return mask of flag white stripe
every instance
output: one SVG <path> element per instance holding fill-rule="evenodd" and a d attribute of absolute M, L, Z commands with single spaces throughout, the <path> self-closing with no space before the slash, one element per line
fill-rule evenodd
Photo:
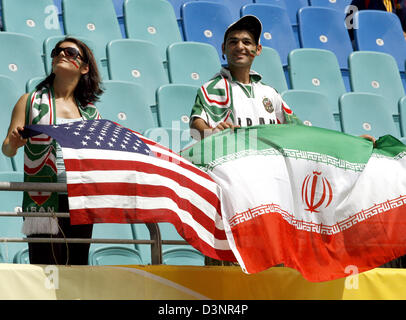
<path fill-rule="evenodd" d="M 67 174 L 67 180 L 69 184 L 105 183 L 128 183 L 145 184 L 157 186 L 164 186 L 169 188 L 181 197 L 189 201 L 198 208 L 208 217 L 215 222 L 217 228 L 221 230 L 223 229 L 222 217 L 217 213 L 216 208 L 208 202 L 197 193 L 190 189 L 182 186 L 174 180 L 157 174 L 150 174 L 142 172 L 122 171 L 116 171 L 112 172 L 106 171 L 84 171 L 86 172 L 69 171 Z"/>
<path fill-rule="evenodd" d="M 230 248 L 227 240 L 223 240 L 215 239 L 213 234 L 205 229 L 204 227 L 194 220 L 190 213 L 179 208 L 175 202 L 169 198 L 165 197 L 158 198 L 154 198 L 134 196 L 102 195 L 104 196 L 87 196 L 69 197 L 69 205 L 71 210 L 80 209 L 101 208 L 112 207 L 126 209 L 130 209 L 135 208 L 152 210 L 159 209 L 170 210 L 174 211 L 183 223 L 189 225 L 194 230 L 195 230 L 200 239 L 209 244 L 214 244 L 214 248 L 222 250 L 229 250 Z"/>

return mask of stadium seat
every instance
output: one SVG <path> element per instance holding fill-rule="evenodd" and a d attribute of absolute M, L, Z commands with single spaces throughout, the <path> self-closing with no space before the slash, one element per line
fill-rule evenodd
<path fill-rule="evenodd" d="M 132 258 L 136 257 L 139 252 L 137 246 L 134 244 L 120 244 L 98 243 L 93 243 L 90 245 L 89 256 L 89 263 L 102 264 L 102 263 L 115 264 L 122 264 L 123 260 L 127 261 Z M 134 236 L 131 224 L 117 223 L 96 223 L 93 227 L 92 239 L 117 239 L 130 240 L 134 239 Z M 123 250 L 121 250 L 117 248 L 122 248 Z M 102 254 L 105 253 L 105 256 Z"/>
<path fill-rule="evenodd" d="M 123 38 L 126 38 L 125 28 L 124 15 L 124 8 L 123 10 L 124 4 L 124 0 L 113 0 L 113 4 L 115 9 L 115 11 L 119 24 L 121 32 Z"/>
<path fill-rule="evenodd" d="M 291 51 L 297 47 L 292 27 L 286 10 L 278 6 L 274 6 L 266 4 L 251 4 L 243 7 L 242 12 L 243 15 L 253 15 L 257 17 L 261 20 L 263 27 L 260 43 L 264 46 L 273 48 L 278 52 L 283 65 L 283 66 L 287 66 L 287 57 L 290 51 Z"/>
<path fill-rule="evenodd" d="M 124 18 L 127 37 L 133 39 L 150 41 L 158 46 L 162 61 L 166 61 L 166 50 L 169 45 L 173 43 L 182 41 L 182 37 L 178 25 L 174 10 L 171 4 L 165 0 L 157 0 L 153 1 L 149 0 L 126 0 L 124 4 Z"/>
<path fill-rule="evenodd" d="M 390 54 L 395 58 L 398 67 L 401 72 L 405 72 L 406 50 L 406 40 L 404 39 L 402 27 L 399 19 L 396 14 L 384 11 L 376 10 L 362 10 L 355 13 L 354 18 L 354 24 L 359 27 L 354 30 L 354 39 L 357 50 L 364 51 L 376 51 Z"/>
<path fill-rule="evenodd" d="M 299 36 L 302 49 L 303 48 L 315 48 L 329 50 L 335 53 L 341 69 L 348 69 L 348 56 L 353 50 L 350 37 L 344 23 L 345 13 L 333 9 L 320 7 L 310 7 L 301 8 L 298 13 L 299 31 Z"/>
<path fill-rule="evenodd" d="M 226 64 L 226 60 L 222 58 L 222 53 L 221 46 L 223 42 L 224 33 L 228 27 L 233 21 L 230 11 L 225 5 L 219 3 L 215 3 L 207 1 L 192 1 L 184 4 L 181 9 L 183 25 L 184 35 L 186 41 L 191 41 L 208 43 L 214 46 L 217 50 L 222 64 Z"/>
<path fill-rule="evenodd" d="M 292 26 L 296 26 L 297 24 L 297 16 L 298 10 L 309 5 L 308 0 L 254 0 L 253 2 L 255 3 L 268 4 L 276 6 L 279 6 L 287 10 L 288 15 Z M 341 1 L 343 0 L 338 0 Z"/>
<path fill-rule="evenodd" d="M 13 263 L 20 264 L 30 264 L 29 254 L 28 245 L 27 247 L 20 250 L 15 254 L 13 259 Z"/>
<path fill-rule="evenodd" d="M 406 138 L 406 96 L 404 97 L 402 97 L 399 101 L 399 106 L 398 104 L 399 110 L 399 119 L 401 135 Z"/>
<path fill-rule="evenodd" d="M 179 128 L 183 130 L 189 129 L 189 117 L 194 104 L 198 87 L 189 85 L 177 84 L 167 84 L 159 88 L 157 92 L 158 120 L 161 127 Z"/>
<path fill-rule="evenodd" d="M 132 82 L 109 80 L 102 83 L 104 91 L 96 105 L 103 119 L 108 119 L 118 123 L 125 127 L 141 133 L 147 129 L 155 126 L 152 111 L 146 100 L 144 88 L 140 85 Z"/>
<path fill-rule="evenodd" d="M 106 45 L 111 41 L 115 39 L 121 39 L 122 36 L 112 0 L 88 0 L 84 1 L 80 0 L 63 0 L 62 4 L 63 10 L 63 18 L 66 34 L 74 36 L 80 36 L 92 40 L 97 48 L 98 56 L 102 57 L 104 65 L 106 54 Z"/>
<path fill-rule="evenodd" d="M 193 144 L 196 141 L 191 137 L 189 128 L 183 130 L 179 128 L 157 127 L 155 128 L 151 128 L 146 130 L 143 135 L 148 138 L 168 148 L 177 153 Z"/>
<path fill-rule="evenodd" d="M 92 51 L 96 60 L 100 75 L 104 79 L 108 79 L 107 62 L 104 67 L 102 63 L 103 56 L 105 60 L 105 53 L 102 54 L 94 42 L 90 39 L 79 36 L 75 36 L 75 38 L 85 43 Z M 44 42 L 45 68 L 48 75 L 52 72 L 52 60 L 51 55 L 52 49 L 54 49 L 56 44 L 60 41 L 66 38 L 66 36 L 55 36 L 47 38 Z"/>
<path fill-rule="evenodd" d="M 0 32 L 0 42 L 2 45 L 0 51 L 0 75 L 4 75 L 10 77 L 15 82 L 18 91 L 18 95 L 23 95 L 26 91 L 26 84 L 28 80 L 37 76 L 44 76 L 45 74 L 43 61 L 41 55 L 42 50 L 36 41 L 31 37 L 26 35 L 8 32 Z"/>
<path fill-rule="evenodd" d="M 0 217 L 0 238 L 22 238 L 26 236 L 21 233 L 23 222 L 23 217 L 4 217 Z M 0 211 L 5 212 L 21 212 L 23 193 L 19 191 L 0 191 Z M 27 243 L 13 242 L 5 242 L 1 241 L 0 248 L 1 254 L 7 263 L 13 263 L 14 257 L 19 251 L 28 247 Z M 7 182 L 23 182 L 23 172 L 12 172 L 0 172 L 0 181 Z"/>
<path fill-rule="evenodd" d="M 198 0 L 168 0 L 169 3 L 173 6 L 176 18 L 178 19 L 176 20 L 180 20 L 182 19 L 181 14 L 181 7 L 187 2 L 196 1 Z"/>
<path fill-rule="evenodd" d="M 163 264 L 168 265 L 184 265 L 201 266 L 205 266 L 205 256 L 197 250 L 192 247 L 185 245 L 180 245 L 180 246 L 164 249 L 162 255 L 163 260 Z"/>
<path fill-rule="evenodd" d="M 29 92 L 33 91 L 40 82 L 45 79 L 45 76 L 41 76 L 39 77 L 35 77 L 31 79 L 28 80 L 26 86 L 26 91 Z"/>
<path fill-rule="evenodd" d="M 289 55 L 289 73 L 292 86 L 292 89 L 309 90 L 318 92 L 326 95 L 329 99 L 333 108 L 333 112 L 337 122 L 337 116 L 339 112 L 338 105 L 338 100 L 341 95 L 346 92 L 345 86 L 341 74 L 337 59 L 333 52 L 328 50 L 316 49 L 312 49 L 300 48 L 292 51 Z"/>
<path fill-rule="evenodd" d="M 254 3 L 253 2 L 253 0 L 210 0 L 210 2 L 214 2 L 218 3 L 223 4 L 229 9 L 233 21 L 237 21 L 241 16 L 241 8 L 245 5 Z M 197 0 L 200 1 L 202 0 Z"/>
<path fill-rule="evenodd" d="M 352 0 L 309 0 L 310 5 L 313 6 L 325 7 L 337 10 L 343 12 L 345 12 L 346 7 L 351 4 Z"/>
<path fill-rule="evenodd" d="M 251 68 L 262 75 L 262 82 L 273 87 L 280 93 L 288 90 L 288 86 L 283 66 L 280 57 L 278 53 L 275 49 L 268 47 L 263 47 L 260 55 L 255 58 Z"/>
<path fill-rule="evenodd" d="M 40 48 L 41 48 L 44 40 L 48 37 L 62 34 L 60 27 L 58 16 L 58 9 L 55 5 L 53 0 L 38 0 L 34 1 L 30 0 L 2 0 L 3 18 L 3 25 L 5 31 L 25 34 L 33 37 L 37 41 Z"/>
<path fill-rule="evenodd" d="M 306 90 L 288 90 L 281 94 L 283 99 L 295 113 L 298 117 L 306 125 L 341 131 L 336 124 L 333 113 L 333 108 L 330 101 L 326 95 L 317 92 Z"/>
<path fill-rule="evenodd" d="M 170 45 L 167 50 L 167 55 L 169 79 L 171 83 L 192 85 L 199 86 L 207 81 L 220 71 L 221 63 L 216 49 L 212 45 L 205 43 L 188 41 L 186 42 L 179 42 Z"/>
<path fill-rule="evenodd" d="M 104 247 L 98 248 L 89 252 L 89 265 L 136 265 L 143 264 L 143 262 L 139 252 L 134 249 L 124 247 L 116 246 L 112 246 L 108 247 Z"/>
<path fill-rule="evenodd" d="M 402 143 L 406 145 L 406 137 L 402 137 L 398 139 L 402 142 Z"/>
<path fill-rule="evenodd" d="M 3 115 L 0 119 L 0 124 L 1 132 L 0 136 L 4 139 L 7 134 L 11 118 L 12 111 L 14 107 L 20 96 L 18 93 L 17 87 L 12 79 L 8 77 L 0 75 L 0 106 L 1 114 Z M 15 168 L 12 159 L 7 157 L 1 152 L 0 159 L 0 171 L 13 171 Z"/>
<path fill-rule="evenodd" d="M 353 135 L 359 136 L 365 134 L 370 135 L 378 139 L 380 137 L 389 134 L 397 138 L 400 137 L 394 121 L 391 114 L 391 109 L 389 106 L 389 101 L 382 96 L 375 94 L 360 92 L 359 93 L 352 92 L 343 94 L 340 100 L 340 113 L 343 132 Z"/>
<path fill-rule="evenodd" d="M 120 40 L 114 40 L 109 43 L 107 47 L 109 74 L 111 80 L 118 80 L 134 82 L 143 86 L 145 91 L 147 102 L 150 106 L 156 105 L 156 91 L 161 85 L 169 83 L 168 76 L 164 68 L 157 46 L 147 41 L 130 39 L 122 39 Z"/>
<path fill-rule="evenodd" d="M 391 107 L 390 111 L 394 115 L 398 115 L 398 105 L 399 99 L 403 97 L 405 93 L 399 71 L 395 59 L 389 54 L 379 52 L 363 51 L 355 51 L 350 56 L 349 60 L 352 91 L 357 92 L 367 92 L 381 95 L 388 99 Z"/>

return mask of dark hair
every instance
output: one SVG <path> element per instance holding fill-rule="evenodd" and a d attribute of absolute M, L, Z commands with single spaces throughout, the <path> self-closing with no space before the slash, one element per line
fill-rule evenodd
<path fill-rule="evenodd" d="M 99 96 L 104 92 L 101 88 L 101 78 L 98 69 L 96 61 L 92 52 L 90 48 L 83 42 L 75 38 L 71 37 L 67 37 L 55 44 L 55 48 L 58 48 L 62 43 L 66 42 L 70 42 L 74 43 L 81 49 L 83 57 L 83 61 L 88 64 L 89 68 L 89 72 L 81 76 L 80 80 L 75 89 L 74 94 L 75 97 L 79 102 L 82 107 L 84 107 L 90 103 L 93 103 L 99 100 Z M 36 86 L 36 89 L 39 90 L 46 86 L 52 86 L 55 76 L 53 72 L 46 77 L 43 81 Z"/>

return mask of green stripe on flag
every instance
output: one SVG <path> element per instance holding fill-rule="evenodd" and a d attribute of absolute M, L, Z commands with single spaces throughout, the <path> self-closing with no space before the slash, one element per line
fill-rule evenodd
<path fill-rule="evenodd" d="M 378 140 L 377 145 L 381 149 L 373 149 L 373 144 L 368 140 L 336 131 L 315 127 L 281 124 L 283 125 L 263 125 L 237 129 L 233 132 L 226 130 L 214 135 L 209 136 L 183 152 L 182 156 L 207 170 L 211 170 L 218 165 L 241 157 L 253 155 L 276 155 L 281 154 L 286 157 L 300 158 L 329 164 L 351 170 L 362 171 L 365 165 L 373 152 L 385 156 L 396 156 L 406 150 L 406 146 L 396 139 L 390 136 L 385 136 Z"/>

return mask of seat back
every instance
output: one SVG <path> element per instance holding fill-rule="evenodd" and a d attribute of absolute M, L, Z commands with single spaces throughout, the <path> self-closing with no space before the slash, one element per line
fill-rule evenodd
<path fill-rule="evenodd" d="M 325 94 L 329 99 L 333 108 L 333 113 L 338 115 L 338 100 L 341 95 L 346 92 L 345 86 L 341 74 L 337 59 L 333 52 L 327 50 L 315 49 L 296 49 L 289 54 L 289 73 L 292 86 L 292 89 L 310 90 Z"/>
<path fill-rule="evenodd" d="M 58 9 L 53 0 L 38 0 L 34 1 L 30 0 L 2 0 L 3 23 L 3 27 L 5 31 L 25 34 L 33 37 L 41 48 L 44 40 L 48 37 L 62 34 L 58 17 Z"/>
<path fill-rule="evenodd" d="M 384 11 L 376 10 L 362 10 L 355 13 L 354 18 L 354 25 L 358 27 L 354 29 L 354 38 L 357 49 L 361 51 L 376 51 L 386 53 L 391 55 L 395 58 L 399 70 L 403 72 L 405 71 L 406 52 L 406 41 L 403 35 L 402 27 L 399 18 L 396 14 Z"/>
<path fill-rule="evenodd" d="M 335 121 L 333 113 L 333 108 L 328 98 L 323 94 L 317 92 L 305 90 L 289 90 L 282 93 L 282 98 L 296 114 L 300 120 L 302 120 L 305 125 L 318 127 L 340 131 Z"/>
<path fill-rule="evenodd" d="M 286 9 L 279 6 L 275 6 L 267 4 L 251 4 L 243 7 L 242 12 L 243 15 L 253 15 L 259 18 L 262 23 L 263 27 L 260 43 L 264 46 L 273 48 L 278 52 L 283 65 L 283 66 L 287 66 L 287 59 L 289 52 L 297 47 L 292 27 Z"/>
<path fill-rule="evenodd" d="M 189 129 L 184 129 L 168 127 L 157 127 L 155 128 L 151 128 L 145 131 L 144 136 L 168 148 L 177 153 L 184 149 L 188 147 L 196 141 L 191 137 Z"/>
<path fill-rule="evenodd" d="M 393 135 L 395 137 L 400 137 L 391 114 L 391 108 L 389 107 L 389 101 L 385 98 L 379 95 L 359 92 L 360 93 L 351 92 L 343 95 L 340 99 L 340 113 L 343 132 L 358 136 L 365 134 L 371 135 L 378 139 L 380 137 L 387 134 Z"/>
<path fill-rule="evenodd" d="M 134 82 L 144 87 L 147 103 L 151 106 L 156 104 L 156 91 L 160 86 L 168 83 L 168 76 L 165 70 L 159 54 L 159 50 L 157 46 L 147 41 L 130 39 L 112 40 L 107 47 L 109 74 L 111 80 L 118 80 Z"/>
<path fill-rule="evenodd" d="M 210 44 L 198 42 L 191 42 L 181 42 L 175 43 L 169 46 L 167 51 L 168 61 L 168 68 L 169 78 L 171 83 L 192 85 L 199 86 L 212 78 L 221 68 L 221 63 L 216 49 Z"/>
<path fill-rule="evenodd" d="M 141 85 L 125 81 L 108 80 L 103 82 L 103 86 L 104 92 L 100 98 L 96 105 L 103 119 L 108 119 L 118 123 L 125 127 L 141 133 L 147 129 L 155 126 L 155 123 L 151 109 L 147 102 L 144 89 Z"/>
<path fill-rule="evenodd" d="M 0 238 L 19 238 L 26 237 L 22 233 L 23 218 L 19 217 L 0 217 Z M 5 212 L 21 212 L 23 193 L 20 191 L 0 191 L 0 211 Z M 11 242 L 0 242 L 0 256 L 2 254 L 4 261 L 2 262 L 13 263 L 15 255 L 21 250 L 28 248 L 27 243 Z M 23 182 L 23 172 L 0 172 L 0 181 L 7 182 Z"/>
<path fill-rule="evenodd" d="M 89 265 L 139 265 L 143 263 L 140 253 L 134 249 L 118 246 L 111 246 L 107 247 L 102 247 L 92 250 L 89 254 Z"/>
<path fill-rule="evenodd" d="M 309 5 L 308 0 L 256 0 L 253 2 L 257 3 L 274 5 L 275 6 L 279 6 L 283 8 L 287 11 L 290 21 L 292 25 L 293 26 L 297 25 L 297 16 L 298 10 Z"/>
<path fill-rule="evenodd" d="M 18 90 L 14 82 L 11 78 L 4 76 L 0 75 L 0 106 L 1 114 L 3 115 L 0 119 L 0 126 L 1 130 L 0 135 L 3 139 L 6 137 L 10 123 L 12 112 L 15 105 L 19 98 Z M 7 157 L 1 152 L 0 161 L 0 171 L 13 171 L 14 167 L 11 158 Z"/>
<path fill-rule="evenodd" d="M 399 101 L 399 122 L 400 126 L 401 134 L 406 140 L 406 96 L 404 97 L 402 97 Z"/>
<path fill-rule="evenodd" d="M 162 61 L 166 61 L 166 50 L 169 45 L 173 43 L 182 41 L 182 39 L 173 7 L 167 0 L 157 0 L 153 1 L 149 0 L 127 0 L 124 4 L 124 18 L 127 37 L 142 40 L 150 41 L 158 46 Z"/>
<path fill-rule="evenodd" d="M 252 69 L 261 74 L 262 78 L 262 82 L 266 83 L 266 84 L 271 86 L 281 93 L 289 89 L 288 87 L 284 71 L 280 57 L 278 53 L 275 49 L 268 47 L 263 47 L 260 56 L 255 57 L 254 61 L 252 65 Z"/>
<path fill-rule="evenodd" d="M 26 92 L 26 84 L 29 79 L 39 76 L 44 76 L 45 74 L 43 61 L 41 56 L 42 50 L 38 44 L 32 37 L 22 34 L 7 32 L 0 32 L 0 42 L 2 45 L 0 51 L 0 74 L 7 76 L 13 80 L 17 87 L 19 96 Z"/>
<path fill-rule="evenodd" d="M 231 14 L 232 18 L 233 21 L 237 21 L 241 16 L 241 9 L 244 5 L 251 4 L 255 1 L 251 0 L 210 0 L 210 2 L 214 2 L 222 4 L 226 6 L 229 10 Z"/>
<path fill-rule="evenodd" d="M 310 5 L 312 6 L 325 7 L 337 10 L 343 12 L 345 12 L 346 7 L 351 4 L 352 0 L 309 0 Z"/>
<path fill-rule="evenodd" d="M 197 93 L 198 87 L 196 86 L 177 84 L 167 84 L 159 88 L 157 92 L 158 114 L 159 125 L 163 127 L 178 128 L 184 130 L 189 129 L 189 118 Z"/>
<path fill-rule="evenodd" d="M 98 48 L 97 50 L 99 55 L 104 58 L 106 57 L 106 47 L 107 43 L 115 39 L 121 39 L 122 36 L 112 0 L 88 0 L 84 1 L 80 0 L 63 0 L 62 4 L 63 10 L 63 18 L 66 34 L 74 36 L 80 36 L 92 40 Z"/>
<path fill-rule="evenodd" d="M 361 51 L 357 51 L 350 55 L 349 64 L 350 62 L 350 76 L 352 91 L 357 92 L 367 92 L 381 95 L 389 100 L 392 114 L 398 114 L 398 100 L 405 95 L 404 89 L 398 68 L 395 59 L 389 54 L 379 52 Z"/>
<path fill-rule="evenodd" d="M 334 9 L 319 7 L 310 7 L 301 8 L 298 13 L 299 31 L 299 36 L 302 49 L 303 48 L 315 48 L 329 50 L 335 53 L 341 69 L 348 69 L 348 56 L 353 50 L 350 37 L 344 23 L 345 13 Z"/>
<path fill-rule="evenodd" d="M 221 63 L 225 64 L 226 60 L 222 58 L 222 51 L 221 46 L 223 42 L 225 32 L 227 28 L 233 21 L 230 11 L 225 5 L 207 1 L 194 1 L 185 3 L 182 7 L 182 12 L 184 36 L 186 41 L 204 42 L 213 45 L 216 49 L 220 58 Z"/>

